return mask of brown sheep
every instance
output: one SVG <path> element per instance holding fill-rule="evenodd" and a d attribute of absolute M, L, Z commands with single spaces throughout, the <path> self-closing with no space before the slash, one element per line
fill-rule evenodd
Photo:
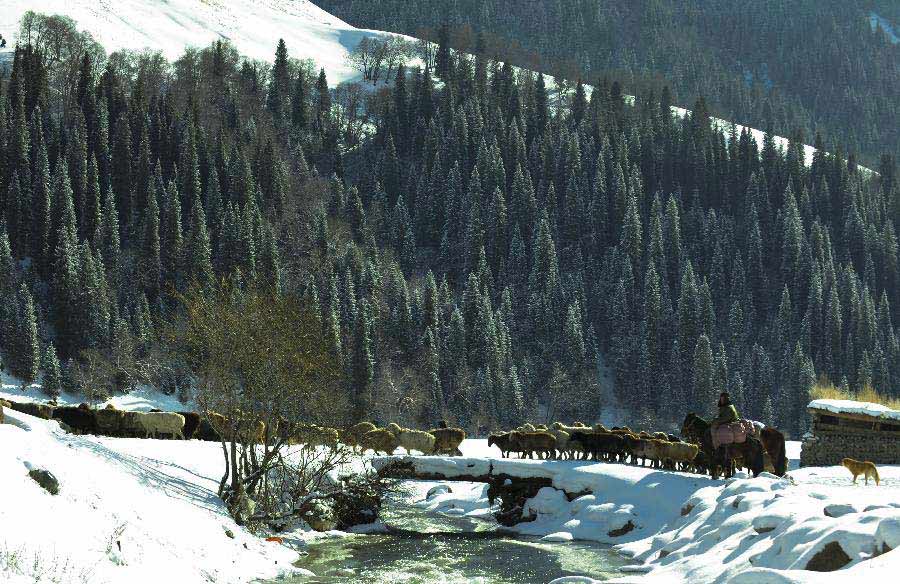
<path fill-rule="evenodd" d="M 116 409 L 110 405 L 103 409 L 97 410 L 95 413 L 98 433 L 111 436 L 117 436 L 121 430 L 125 412 Z"/>
<path fill-rule="evenodd" d="M 551 458 L 556 456 L 556 439 L 553 435 L 546 432 L 512 432 L 510 437 L 512 449 L 518 451 L 521 458 L 534 458 L 535 452 L 539 458 Z"/>
<path fill-rule="evenodd" d="M 328 428 L 315 425 L 301 425 L 295 429 L 295 431 L 288 439 L 288 443 L 294 445 L 299 444 L 303 444 L 310 447 L 325 446 L 331 448 L 336 447 L 339 439 L 339 435 L 338 431 L 332 428 Z"/>
<path fill-rule="evenodd" d="M 208 441 L 220 441 L 220 437 L 209 420 L 205 418 L 201 418 L 194 434 L 199 440 Z"/>
<path fill-rule="evenodd" d="M 183 431 L 184 438 L 187 440 L 194 437 L 200 425 L 201 420 L 200 416 L 197 412 L 189 411 L 179 411 L 178 414 L 182 415 L 185 419 L 185 423 Z"/>
<path fill-rule="evenodd" d="M 376 429 L 366 433 L 361 437 L 360 444 L 364 453 L 370 449 L 377 454 L 382 451 L 385 455 L 391 455 L 399 446 L 399 442 L 396 436 L 388 430 L 382 429 Z"/>
<path fill-rule="evenodd" d="M 231 441 L 263 444 L 266 437 L 266 430 L 265 423 L 259 420 L 255 421 L 251 429 L 248 420 L 240 419 L 236 425 L 231 423 L 225 416 L 215 412 L 210 412 L 209 416 L 210 422 L 213 428 L 219 436 L 224 437 L 226 441 Z"/>
<path fill-rule="evenodd" d="M 590 457 L 596 460 L 604 459 L 611 462 L 617 461 L 623 450 L 623 438 L 618 435 L 610 433 L 591 432 L 583 429 L 572 433 L 569 441 L 570 445 L 578 445 L 580 451 L 585 452 L 585 459 Z"/>
<path fill-rule="evenodd" d="M 466 436 L 465 431 L 459 428 L 439 428 L 429 430 L 429 433 L 435 436 L 434 454 L 446 453 L 452 456 L 461 456 L 462 454 L 459 448 Z"/>
<path fill-rule="evenodd" d="M 11 402 L 9 407 L 13 410 L 42 419 L 50 419 L 54 418 L 53 414 L 54 410 L 51 406 L 35 403 L 17 403 Z"/>
<path fill-rule="evenodd" d="M 509 432 L 491 433 L 488 438 L 488 446 L 491 447 L 496 445 L 501 452 L 501 457 L 504 458 L 508 457 L 511 450 L 511 438 Z"/>
<path fill-rule="evenodd" d="M 361 422 L 343 430 L 340 434 L 340 441 L 356 450 L 360 445 L 361 437 L 368 432 L 377 429 L 375 425 L 370 422 Z"/>
<path fill-rule="evenodd" d="M 53 410 L 52 417 L 67 425 L 74 433 L 81 434 L 97 434 L 97 428 L 95 412 L 85 405 L 87 404 L 82 404 L 77 407 L 59 407 Z"/>

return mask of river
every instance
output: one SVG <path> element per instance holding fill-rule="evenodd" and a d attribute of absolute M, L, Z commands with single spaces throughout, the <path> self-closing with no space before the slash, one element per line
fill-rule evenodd
<path fill-rule="evenodd" d="M 537 584 L 565 576 L 584 575 L 601 580 L 621 575 L 617 568 L 627 562 L 606 546 L 584 542 L 550 543 L 511 534 L 491 520 L 428 512 L 414 504 L 433 483 L 407 481 L 387 499 L 382 511 L 382 519 L 391 532 L 324 539 L 311 543 L 296 565 L 314 572 L 317 577 L 297 577 L 279 582 L 302 583 L 364 583 L 453 584 L 458 583 Z M 482 485 L 451 483 L 453 491 L 481 489 Z"/>

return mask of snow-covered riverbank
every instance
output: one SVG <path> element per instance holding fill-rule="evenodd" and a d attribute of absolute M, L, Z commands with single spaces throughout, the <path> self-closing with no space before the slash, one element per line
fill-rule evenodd
<path fill-rule="evenodd" d="M 593 493 L 568 501 L 561 491 L 548 487 L 527 503 L 538 519 L 515 528 L 520 534 L 546 537 L 547 541 L 587 540 L 618 544 L 616 548 L 636 561 L 622 581 L 763 582 L 837 582 L 859 574 L 874 582 L 884 581 L 888 570 L 900 568 L 900 551 L 890 551 L 869 560 L 876 552 L 900 546 L 900 467 L 881 467 L 882 486 L 851 486 L 849 473 L 840 467 L 798 469 L 792 459 L 791 481 L 773 477 L 712 481 L 705 477 L 630 466 L 561 461 L 523 461 L 503 459 L 482 440 L 467 440 L 462 446 L 463 458 L 428 457 L 427 464 L 435 469 L 471 470 L 470 464 L 552 478 L 555 485 L 571 493 L 590 489 Z M 165 441 L 78 436 L 62 433 L 57 424 L 6 410 L 6 423 L 0 426 L 0 526 L 0 582 L 33 582 L 41 572 L 62 582 L 247 582 L 291 571 L 298 550 L 317 534 L 300 530 L 287 536 L 283 547 L 236 527 L 215 495 L 222 462 L 218 444 L 198 441 Z M 472 487 L 436 495 L 421 503 L 429 511 L 478 518 L 491 512 L 484 489 Z M 830 542 L 837 542 L 850 559 L 849 567 L 829 575 L 802 570 Z M 52 497 L 27 475 L 30 468 L 45 468 L 57 475 L 60 493 Z M 797 445 L 789 444 L 789 457 L 797 458 Z"/>
<path fill-rule="evenodd" d="M 235 525 L 215 494 L 222 469 L 221 446 L 213 442 L 122 439 L 64 434 L 56 422 L 42 420 L 6 409 L 6 423 L 0 425 L 0 557 L 0 581 L 12 583 L 40 581 L 73 583 L 168 582 L 189 583 L 236 583 L 258 578 L 273 578 L 290 568 L 298 553 L 287 547 L 266 541 Z M 52 496 L 27 475 L 30 468 L 48 469 L 59 481 L 59 495 Z"/>
<path fill-rule="evenodd" d="M 568 501 L 561 490 L 545 487 L 525 507 L 536 514 L 535 521 L 518 525 L 516 531 L 557 541 L 580 539 L 617 544 L 615 549 L 634 560 L 621 582 L 841 582 L 860 575 L 872 582 L 891 581 L 900 565 L 900 466 L 880 466 L 881 486 L 852 485 L 850 474 L 842 467 L 812 467 L 798 470 L 799 442 L 787 445 L 792 468 L 786 480 L 768 474 L 755 479 L 737 478 L 727 481 L 712 481 L 705 477 L 630 466 L 575 462 L 484 459 L 495 455 L 482 440 L 463 444 L 464 458 L 427 460 L 427 472 L 474 474 L 493 466 L 492 472 L 552 478 L 554 486 L 571 493 L 589 489 L 594 493 Z M 428 502 L 431 510 L 478 515 L 483 510 L 464 494 L 446 493 Z M 827 574 L 805 569 L 841 560 L 842 553 L 850 560 L 844 569 Z"/>

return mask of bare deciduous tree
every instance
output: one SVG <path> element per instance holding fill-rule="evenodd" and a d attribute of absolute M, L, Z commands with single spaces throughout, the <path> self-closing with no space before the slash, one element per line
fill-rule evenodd
<path fill-rule="evenodd" d="M 219 426 L 225 465 L 219 493 L 239 524 L 252 517 L 255 511 L 249 503 L 261 492 L 269 488 L 270 471 L 279 463 L 282 452 L 297 425 L 306 422 L 334 425 L 344 423 L 347 409 L 341 369 L 331 356 L 319 322 L 311 310 L 297 299 L 253 290 L 242 290 L 232 283 L 224 283 L 211 293 L 194 288 L 181 297 L 182 314 L 169 328 L 170 337 L 197 377 L 197 402 L 209 420 L 213 411 L 225 417 L 224 427 Z"/>

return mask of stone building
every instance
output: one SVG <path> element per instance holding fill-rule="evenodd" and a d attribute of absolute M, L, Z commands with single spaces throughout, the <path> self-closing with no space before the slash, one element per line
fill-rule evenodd
<path fill-rule="evenodd" d="M 803 438 L 800 466 L 825 466 L 839 464 L 845 457 L 882 464 L 900 464 L 900 412 L 877 404 L 844 400 L 814 400 L 807 406 L 812 419 L 810 431 Z"/>

